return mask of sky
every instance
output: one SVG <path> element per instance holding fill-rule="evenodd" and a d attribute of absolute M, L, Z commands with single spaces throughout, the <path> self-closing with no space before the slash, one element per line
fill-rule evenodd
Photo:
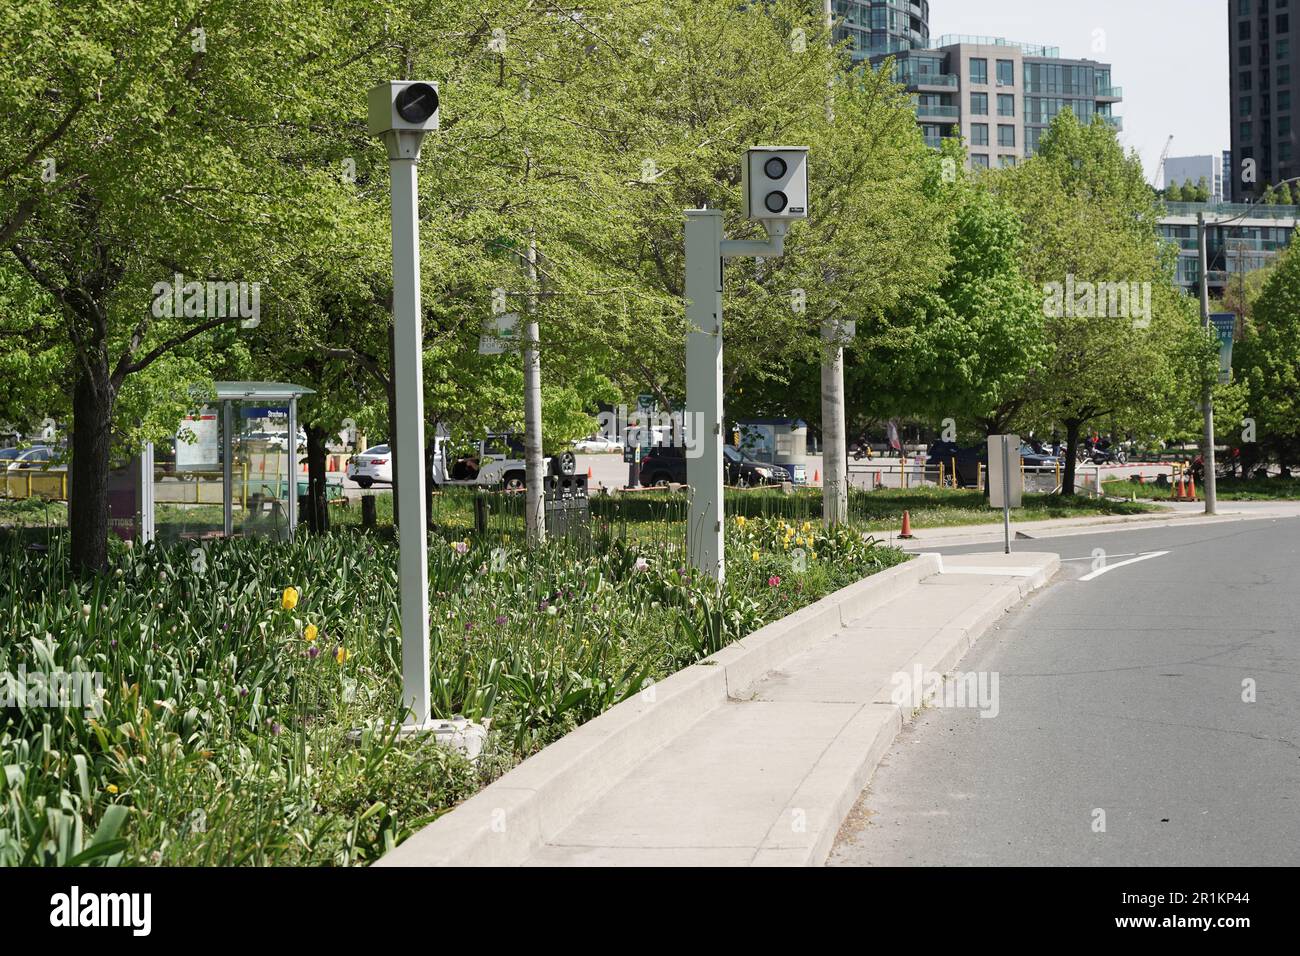
<path fill-rule="evenodd" d="M 993 36 L 1059 48 L 1063 57 L 1092 59 L 1113 64 L 1112 83 L 1123 88 L 1125 98 L 1113 109 L 1123 120 L 1122 144 L 1140 153 L 1150 181 L 1156 178 L 1159 158 L 1170 135 L 1174 135 L 1170 156 L 1217 155 L 1230 147 L 1227 0 L 930 0 L 930 27 L 932 42 L 944 33 Z"/>

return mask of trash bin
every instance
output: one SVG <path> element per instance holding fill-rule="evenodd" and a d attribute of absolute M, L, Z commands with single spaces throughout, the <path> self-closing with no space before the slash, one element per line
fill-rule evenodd
<path fill-rule="evenodd" d="M 585 475 L 547 475 L 544 480 L 544 509 L 547 534 L 553 537 L 574 537 L 586 533 L 589 528 L 590 516 L 587 479 Z"/>

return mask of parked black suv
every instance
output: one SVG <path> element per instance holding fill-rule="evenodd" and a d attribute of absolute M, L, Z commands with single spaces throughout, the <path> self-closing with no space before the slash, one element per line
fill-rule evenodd
<path fill-rule="evenodd" d="M 790 480 L 788 471 L 782 466 L 757 461 L 746 456 L 730 445 L 723 445 L 724 483 L 729 485 L 750 486 L 779 483 Z M 641 458 L 640 483 L 649 486 L 673 483 L 687 484 L 687 469 L 686 448 L 679 446 L 654 446 Z"/>

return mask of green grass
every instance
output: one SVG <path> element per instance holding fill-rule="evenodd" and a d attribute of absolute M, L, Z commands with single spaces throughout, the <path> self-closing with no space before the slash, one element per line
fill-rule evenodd
<path fill-rule="evenodd" d="M 1300 478 L 1287 479 L 1278 477 L 1244 479 L 1225 477 L 1216 480 L 1216 494 L 1219 499 L 1235 501 L 1300 500 Z M 1104 482 L 1106 494 L 1128 497 L 1136 494 L 1139 499 L 1145 498 L 1160 501 L 1172 499 L 1174 489 L 1172 485 L 1163 488 L 1151 482 L 1140 484 L 1133 480 L 1116 480 Z M 1196 491 L 1199 499 L 1203 500 L 1203 490 L 1199 484 Z"/>
<path fill-rule="evenodd" d="M 114 541 L 109 574 L 80 581 L 68 572 L 65 531 L 34 527 L 0 532 L 0 674 L 82 672 L 102 674 L 102 713 L 45 707 L 23 696 L 0 710 L 0 864 L 257 865 L 346 865 L 367 863 L 528 755 L 634 693 L 765 624 L 907 556 L 846 529 L 835 532 L 774 521 L 728 521 L 729 573 L 724 591 L 685 569 L 681 528 L 667 511 L 638 520 L 625 509 L 596 516 L 591 534 L 528 553 L 500 526 L 480 535 L 441 531 L 432 537 L 429 564 L 435 714 L 491 721 L 487 751 L 475 765 L 452 752 L 373 730 L 351 744 L 346 733 L 357 725 L 394 725 L 401 716 L 397 554 L 390 532 L 370 535 L 349 528 L 288 543 L 253 537 L 140 548 Z M 450 496 L 439 505 L 444 525 L 473 525 L 473 496 Z M 282 606 L 286 587 L 301 589 L 295 607 Z M 503 511 L 491 517 L 503 527 L 513 516 Z"/>

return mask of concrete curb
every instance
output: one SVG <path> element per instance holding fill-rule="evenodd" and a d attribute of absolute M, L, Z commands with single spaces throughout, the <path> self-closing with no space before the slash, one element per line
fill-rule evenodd
<path fill-rule="evenodd" d="M 878 689 L 873 700 L 860 709 L 831 742 L 789 802 L 752 861 L 753 866 L 820 866 L 829 858 L 839 828 L 904 725 L 914 720 L 915 712 L 892 702 L 892 682 Z M 976 642 L 1000 619 L 1033 591 L 1045 585 L 1060 569 L 1059 555 L 1033 555 L 1041 566 L 1014 584 L 996 588 L 920 647 L 902 670 L 908 673 L 918 664 L 923 672 L 949 673 Z M 789 825 L 797 813 L 802 824 L 801 832 Z M 940 559 L 940 555 L 921 555 Z"/>
<path fill-rule="evenodd" d="M 810 647 L 941 570 L 941 558 L 935 554 L 922 554 L 899 566 L 861 580 L 735 642 L 700 663 L 688 667 L 614 707 L 545 748 L 414 835 L 376 862 L 375 866 L 504 866 L 517 865 L 651 752 L 658 749 L 786 659 Z"/>
<path fill-rule="evenodd" d="M 1294 513 L 1279 509 L 1256 513 L 1246 510 L 1221 510 L 1217 515 L 1207 516 L 1198 512 L 1173 512 L 1096 518 L 1052 519 L 1046 521 L 1013 523 L 1010 529 L 1032 536 L 1031 540 L 1110 532 L 1147 530 L 1173 526 L 1191 526 L 1249 520 L 1275 520 L 1297 517 Z M 886 543 L 921 554 L 926 547 L 956 547 L 974 544 L 1002 543 L 1003 531 L 1001 524 L 951 526 L 932 529 L 917 529 L 917 539 L 907 542 L 899 541 L 892 534 Z"/>

